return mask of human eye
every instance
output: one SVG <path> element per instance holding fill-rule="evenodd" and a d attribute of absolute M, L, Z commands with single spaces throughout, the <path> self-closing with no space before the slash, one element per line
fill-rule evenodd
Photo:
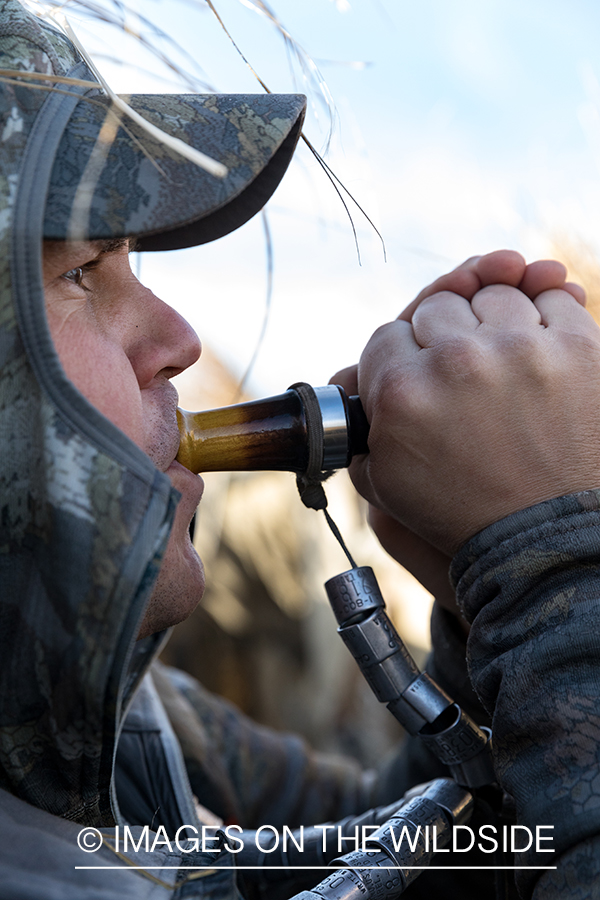
<path fill-rule="evenodd" d="M 84 271 L 84 267 L 77 267 L 63 273 L 62 277 L 78 286 L 83 286 Z"/>
<path fill-rule="evenodd" d="M 98 267 L 99 259 L 93 259 L 81 266 L 75 267 L 62 274 L 62 278 L 89 292 L 91 290 L 85 282 L 86 277 Z"/>

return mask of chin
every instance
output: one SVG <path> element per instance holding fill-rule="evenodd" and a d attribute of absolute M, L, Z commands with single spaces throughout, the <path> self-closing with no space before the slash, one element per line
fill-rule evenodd
<path fill-rule="evenodd" d="M 187 619 L 197 606 L 203 595 L 205 584 L 204 570 L 202 562 L 191 542 L 187 529 L 178 541 L 175 528 L 171 535 L 156 584 L 148 604 L 138 635 L 138 640 L 153 633 L 162 631 Z"/>

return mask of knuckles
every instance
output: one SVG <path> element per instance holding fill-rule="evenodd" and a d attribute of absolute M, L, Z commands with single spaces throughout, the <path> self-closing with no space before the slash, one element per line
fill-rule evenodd
<path fill-rule="evenodd" d="M 490 362 L 486 349 L 480 341 L 470 336 L 450 338 L 439 342 L 425 351 L 423 361 L 426 367 L 430 382 L 440 380 L 446 388 L 449 384 L 463 384 L 477 382 L 487 382 L 489 377 Z"/>
<path fill-rule="evenodd" d="M 482 403 L 502 400 L 516 392 L 521 396 L 529 390 L 539 399 L 554 392 L 560 397 L 564 387 L 576 381 L 596 391 L 600 384 L 600 341 L 584 335 L 537 326 L 525 327 L 519 330 L 504 330 L 484 325 L 475 332 L 439 340 L 432 346 L 404 354 L 393 351 L 394 335 L 388 324 L 377 331 L 363 365 L 360 389 L 372 427 L 399 430 L 446 414 L 449 406 L 461 407 L 476 399 L 480 414 Z"/>

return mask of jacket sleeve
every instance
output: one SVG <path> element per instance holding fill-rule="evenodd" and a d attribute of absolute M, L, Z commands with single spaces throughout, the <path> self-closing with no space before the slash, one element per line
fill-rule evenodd
<path fill-rule="evenodd" d="M 350 758 L 316 752 L 301 738 L 259 725 L 243 714 L 232 704 L 208 691 L 192 677 L 178 670 L 155 663 L 153 678 L 182 748 L 193 791 L 202 804 L 225 820 L 237 822 L 248 828 L 269 824 L 278 827 L 327 822 L 395 801 L 416 784 L 449 775 L 448 771 L 417 738 L 408 737 L 381 764 L 378 771 L 364 770 Z M 487 724 L 488 719 L 470 685 L 466 667 L 465 638 L 452 615 L 436 608 L 432 623 L 432 633 L 435 650 L 427 666 L 429 673 L 481 724 Z"/>
<path fill-rule="evenodd" d="M 587 491 L 545 502 L 503 519 L 478 534 L 461 549 L 453 561 L 452 572 L 459 602 L 472 626 L 468 644 L 468 659 L 472 683 L 492 719 L 495 767 L 501 785 L 515 799 L 518 824 L 525 826 L 535 835 L 537 826 L 551 826 L 540 833 L 553 839 L 516 856 L 516 866 L 556 867 L 545 871 L 530 868 L 517 871 L 516 880 L 521 896 L 550 900 L 593 896 L 600 878 L 600 491 Z"/>
<path fill-rule="evenodd" d="M 192 789 L 201 803 L 228 823 L 236 823 L 246 828 L 257 828 L 263 823 L 279 828 L 327 822 L 365 811 L 373 805 L 375 772 L 362 770 L 358 763 L 343 757 L 315 752 L 298 736 L 278 732 L 255 723 L 230 703 L 209 692 L 193 678 L 178 670 L 155 664 L 153 678 L 181 745 Z"/>

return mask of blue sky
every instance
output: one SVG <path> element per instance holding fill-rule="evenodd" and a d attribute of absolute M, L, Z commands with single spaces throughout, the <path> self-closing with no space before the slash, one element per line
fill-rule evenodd
<path fill-rule="evenodd" d="M 252 383 L 255 393 L 276 392 L 297 379 L 323 383 L 337 368 L 354 360 L 376 325 L 393 317 L 422 286 L 469 255 L 509 245 L 533 259 L 564 239 L 600 246 L 600 5 L 589 0 L 478 0 L 348 0 L 272 0 L 272 7 L 295 38 L 318 63 L 336 103 L 336 127 L 328 162 L 373 218 L 385 237 L 389 261 L 384 264 L 378 238 L 356 213 L 363 264 L 359 268 L 344 211 L 321 171 L 302 150 L 268 207 L 275 252 L 275 287 L 271 320 Z M 143 257 L 141 276 L 191 320 L 200 334 L 240 372 L 246 367 L 260 329 L 265 296 L 265 253 L 259 220 L 207 248 Z M 138 9 L 169 32 L 199 62 L 219 91 L 261 91 L 209 11 L 201 3 L 140 0 Z M 274 92 L 304 88 L 290 76 L 283 44 L 269 23 L 236 0 L 215 0 L 216 7 L 255 68 Z M 118 91 L 177 89 L 163 79 L 99 60 L 99 64 Z M 159 74 L 158 67 L 113 34 L 107 38 L 111 51 Z M 310 116 L 306 133 L 317 146 L 324 145 L 326 117 L 317 102 L 321 122 Z M 101 47 L 101 30 L 89 33 L 74 13 L 71 20 L 86 45 Z"/>

